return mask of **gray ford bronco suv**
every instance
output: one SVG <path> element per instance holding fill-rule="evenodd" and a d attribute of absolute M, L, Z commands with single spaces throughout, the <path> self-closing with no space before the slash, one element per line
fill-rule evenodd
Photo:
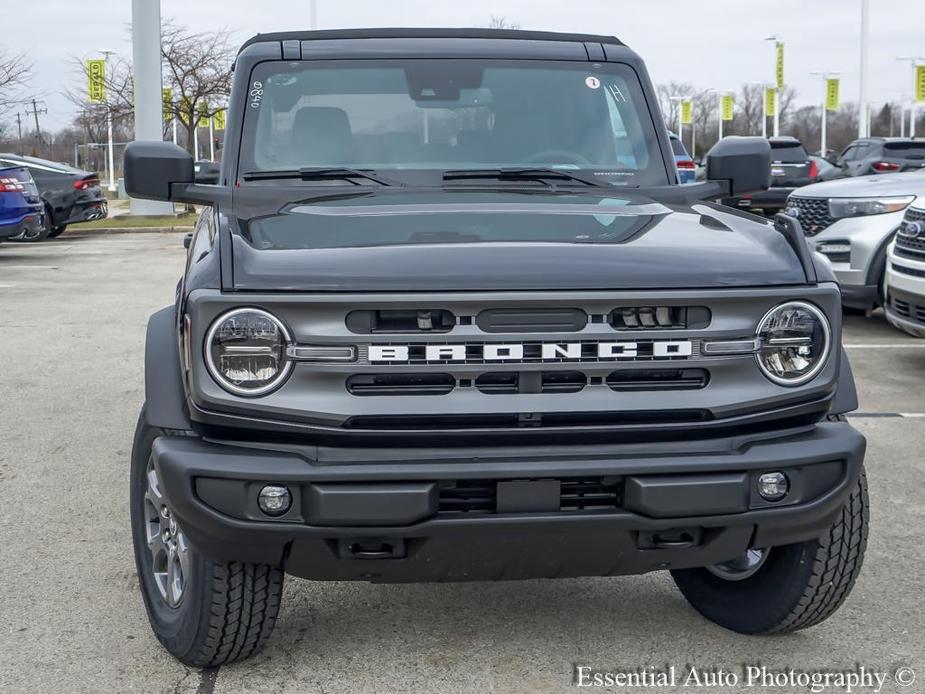
<path fill-rule="evenodd" d="M 643 61 L 613 37 L 484 30 L 355 30 L 260 35 L 246 42 L 237 57 L 223 160 L 217 184 L 196 183 L 191 155 L 169 142 L 135 142 L 125 154 L 126 186 L 134 197 L 202 204 L 175 303 L 150 317 L 145 354 L 146 403 L 139 420 L 131 463 L 131 520 L 139 581 L 152 628 L 165 647 L 185 664 L 207 667 L 248 657 L 268 640 L 278 613 L 285 574 L 314 580 L 400 582 L 611 576 L 668 570 L 693 608 L 723 627 L 747 634 L 786 632 L 819 623 L 843 603 L 860 569 L 867 535 L 868 504 L 863 464 L 865 440 L 843 417 L 858 405 L 851 370 L 841 345 L 840 292 L 826 263 L 809 251 L 797 220 L 781 214 L 771 222 L 710 202 L 769 186 L 768 142 L 755 138 L 725 138 L 708 155 L 707 182 L 679 186 L 670 144 Z"/>

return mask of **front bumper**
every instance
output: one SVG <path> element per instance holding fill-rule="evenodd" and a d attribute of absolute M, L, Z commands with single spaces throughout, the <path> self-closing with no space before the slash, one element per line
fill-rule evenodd
<path fill-rule="evenodd" d="M 833 521 L 859 475 L 865 448 L 865 438 L 845 422 L 827 422 L 776 433 L 700 441 L 560 447 L 527 446 L 430 449 L 355 449 L 216 442 L 196 438 L 161 436 L 154 441 L 153 456 L 166 496 L 191 544 L 214 560 L 241 560 L 283 565 L 289 573 L 316 580 L 369 580 L 387 582 L 515 579 L 536 577 L 635 574 L 661 569 L 703 566 L 733 559 L 750 547 L 776 546 L 818 537 Z M 266 484 L 286 484 L 294 498 L 290 511 L 276 519 L 263 514 L 256 503 L 259 490 Z M 791 480 L 791 493 L 781 502 L 769 503 L 757 496 L 755 481 L 760 472 L 783 470 Z"/>
<path fill-rule="evenodd" d="M 894 249 L 896 244 L 891 244 L 888 250 L 886 276 L 888 299 L 885 308 L 887 319 L 897 327 L 925 335 L 925 262 L 897 255 Z"/>

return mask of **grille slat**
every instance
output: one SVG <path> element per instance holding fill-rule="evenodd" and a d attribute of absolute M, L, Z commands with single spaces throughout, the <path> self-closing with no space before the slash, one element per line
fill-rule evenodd
<path fill-rule="evenodd" d="M 814 236 L 826 229 L 835 221 L 830 215 L 828 199 L 824 198 L 810 198 L 791 195 L 788 201 L 788 206 L 798 209 L 798 219 L 804 232 L 808 236 Z"/>
<path fill-rule="evenodd" d="M 614 510 L 620 509 L 622 502 L 622 482 L 615 478 L 564 478 L 559 480 L 560 486 L 559 511 L 564 512 L 575 513 Z M 500 480 L 462 480 L 442 486 L 439 495 L 439 515 L 492 514 L 496 512 L 497 484 Z"/>

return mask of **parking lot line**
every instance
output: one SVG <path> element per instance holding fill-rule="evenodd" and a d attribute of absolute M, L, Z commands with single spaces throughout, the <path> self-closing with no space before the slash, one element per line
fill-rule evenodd
<path fill-rule="evenodd" d="M 845 348 L 852 349 L 925 349 L 925 341 L 918 343 L 913 342 L 905 343 L 883 343 L 885 344 L 871 343 L 853 344 L 847 343 L 843 345 Z"/>

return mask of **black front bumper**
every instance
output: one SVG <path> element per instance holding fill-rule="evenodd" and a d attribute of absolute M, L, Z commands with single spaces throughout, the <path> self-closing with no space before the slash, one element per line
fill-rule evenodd
<path fill-rule="evenodd" d="M 325 449 L 208 442 L 198 438 L 161 436 L 154 441 L 153 454 L 166 496 L 191 544 L 215 560 L 242 560 L 283 565 L 289 573 L 317 580 L 432 581 L 636 574 L 659 569 L 702 566 L 736 558 L 748 548 L 788 544 L 819 536 L 832 522 L 859 475 L 866 446 L 863 436 L 846 423 L 829 422 L 777 434 L 706 441 L 571 447 L 516 447 L 437 449 Z M 292 508 L 276 519 L 263 514 L 257 504 L 258 493 L 265 484 L 284 484 L 292 491 Z M 779 470 L 786 472 L 793 488 L 787 499 L 771 504 L 757 496 L 755 481 L 759 473 Z"/>

